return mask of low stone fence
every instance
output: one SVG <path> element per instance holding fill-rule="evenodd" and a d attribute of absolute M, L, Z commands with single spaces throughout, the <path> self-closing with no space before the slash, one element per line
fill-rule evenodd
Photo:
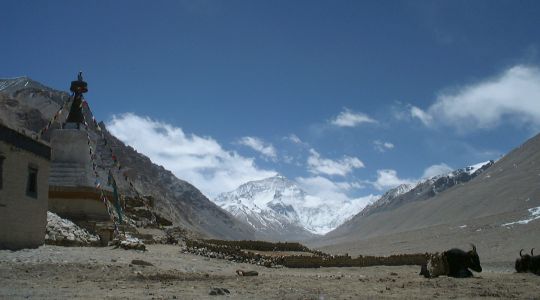
<path fill-rule="evenodd" d="M 363 267 L 383 265 L 388 266 L 415 265 L 421 265 L 426 263 L 427 259 L 427 254 L 398 254 L 400 255 L 380 256 L 360 256 L 356 258 L 353 258 L 349 256 L 332 256 L 328 255 L 324 256 L 289 256 L 281 257 L 276 263 L 280 264 L 286 267 L 293 268 L 308 268 L 331 267 Z"/>
<path fill-rule="evenodd" d="M 215 258 L 226 259 L 231 261 L 256 264 L 271 267 L 282 266 L 290 268 L 309 268 L 332 267 L 363 267 L 383 265 L 388 266 L 413 265 L 421 265 L 427 262 L 427 253 L 411 254 L 402 254 L 386 256 L 360 256 L 353 258 L 347 255 L 332 255 L 317 251 L 312 250 L 301 244 L 297 243 L 275 243 L 260 241 L 234 241 L 212 240 L 192 240 L 186 239 L 186 252 L 192 253 L 208 257 Z M 268 256 L 250 251 L 289 251 L 310 253 L 312 255 L 290 255 Z"/>
<path fill-rule="evenodd" d="M 205 242 L 211 244 L 250 250 L 263 251 L 289 251 L 308 252 L 312 252 L 309 248 L 299 243 L 295 242 L 279 242 L 275 243 L 271 242 L 261 241 L 243 240 L 239 241 L 219 240 L 212 239 L 210 240 L 205 240 Z"/>

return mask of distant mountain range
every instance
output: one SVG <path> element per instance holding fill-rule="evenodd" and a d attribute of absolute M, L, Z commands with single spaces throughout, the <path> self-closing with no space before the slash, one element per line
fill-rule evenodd
<path fill-rule="evenodd" d="M 141 194 L 151 196 L 155 201 L 157 211 L 175 224 L 204 236 L 225 239 L 254 239 L 254 230 L 236 219 L 230 214 L 217 206 L 203 195 L 198 189 L 189 183 L 177 178 L 162 166 L 156 165 L 147 157 L 128 146 L 107 132 L 105 125 L 101 124 L 109 143 L 123 167 L 121 171 L 112 168 L 116 178 L 123 178 L 124 174 L 129 174 L 134 186 Z M 43 128 L 69 97 L 68 93 L 52 89 L 26 77 L 19 77 L 10 79 L 0 79 L 0 121 L 10 127 L 19 130 L 23 130 L 30 134 L 37 132 Z M 108 149 L 99 138 L 94 124 L 89 124 L 90 130 L 90 135 L 98 141 L 98 171 L 104 179 L 112 163 Z M 134 195 L 133 189 L 124 180 L 117 180 L 121 194 Z M 51 127 L 51 131 L 59 127 L 58 121 L 65 121 L 67 110 Z M 87 120 L 92 120 L 92 113 L 87 110 L 86 115 Z M 46 133 L 43 137 L 47 141 L 50 134 Z M 67 81 L 66 87 L 70 86 Z"/>
<path fill-rule="evenodd" d="M 254 229 L 258 238 L 274 240 L 302 240 L 314 237 L 317 234 L 323 234 L 336 227 L 354 215 L 361 209 L 363 204 L 358 201 L 341 201 L 334 199 L 322 199 L 309 195 L 294 182 L 280 175 L 261 180 L 248 182 L 233 191 L 219 195 L 214 202 Z"/>
<path fill-rule="evenodd" d="M 353 201 L 347 202 L 336 202 L 329 199 L 319 199 L 306 193 L 294 182 L 280 175 L 261 180 L 248 182 L 233 191 L 219 195 L 214 202 L 240 220 L 251 226 L 255 230 L 257 238 L 275 240 L 302 240 L 311 239 L 346 225 L 359 217 L 373 214 L 381 211 L 390 210 L 410 202 L 425 200 L 435 196 L 456 185 L 466 183 L 486 170 L 492 165 L 494 161 L 488 161 L 422 180 L 412 184 L 403 184 L 388 191 L 380 197 L 374 196 L 372 203 L 363 208 L 363 203 Z"/>
<path fill-rule="evenodd" d="M 294 182 L 280 175 L 245 183 L 235 190 L 218 196 L 212 203 L 196 187 L 176 177 L 162 166 L 155 165 L 150 159 L 111 135 L 102 124 L 108 141 L 123 166 L 122 171 L 112 170 L 119 179 L 127 173 L 138 192 L 154 198 L 157 212 L 175 222 L 174 224 L 208 237 L 230 239 L 306 240 L 309 246 L 332 252 L 367 254 L 385 254 L 408 252 L 438 251 L 473 242 L 489 257 L 507 257 L 522 248 L 538 247 L 540 240 L 540 218 L 536 215 L 540 208 L 540 135 L 535 136 L 497 161 L 489 161 L 409 184 L 397 186 L 379 197 L 374 196 L 370 205 L 364 206 L 359 202 L 334 199 L 323 199 L 307 194 Z M 69 97 L 68 93 L 49 88 L 26 77 L 0 80 L 0 122 L 10 127 L 32 134 L 42 129 Z M 103 142 L 98 142 L 98 170 L 103 177 L 113 163 Z M 133 188 L 120 179 L 119 187 L 122 194 L 133 195 Z M 90 123 L 90 136 L 97 138 L 96 128 Z M 51 130 L 57 128 L 64 115 L 52 124 Z M 87 118 L 92 119 L 91 113 L 87 112 Z M 49 137 L 48 133 L 43 136 L 46 141 Z"/>
<path fill-rule="evenodd" d="M 519 249 L 536 247 L 540 241 L 540 220 L 535 214 L 540 208 L 540 133 L 497 161 L 487 162 L 422 181 L 414 186 L 400 186 L 387 192 L 383 197 L 343 224 L 323 237 L 309 242 L 309 246 L 322 248 L 328 251 L 369 254 L 374 253 L 380 254 L 400 252 L 413 252 L 438 251 L 461 245 L 466 246 L 470 243 L 475 243 L 485 256 L 492 260 L 507 260 L 513 258 Z"/>

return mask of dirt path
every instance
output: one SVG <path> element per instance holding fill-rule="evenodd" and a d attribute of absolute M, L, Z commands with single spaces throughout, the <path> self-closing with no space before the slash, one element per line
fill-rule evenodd
<path fill-rule="evenodd" d="M 483 266 L 486 271 L 471 279 L 458 279 L 443 277 L 428 280 L 418 276 L 419 267 L 322 268 L 318 269 L 272 269 L 185 254 L 177 246 L 151 245 L 146 253 L 106 248 L 70 248 L 51 246 L 43 246 L 38 249 L 13 252 L 0 250 L 0 298 L 10 299 L 35 298 L 136 299 L 209 299 L 226 297 L 237 299 L 347 299 L 370 298 L 476 298 L 480 297 L 497 298 L 540 298 L 540 276 L 489 271 L 489 266 Z M 237 277 L 235 269 L 257 270 L 260 275 L 256 277 Z M 212 296 L 208 294 L 212 287 L 227 288 L 231 293 L 227 296 Z M 155 265 L 144 267 L 129 264 L 134 259 L 142 259 Z"/>

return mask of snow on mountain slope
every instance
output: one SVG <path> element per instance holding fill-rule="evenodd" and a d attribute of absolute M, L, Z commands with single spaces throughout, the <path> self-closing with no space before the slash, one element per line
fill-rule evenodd
<path fill-rule="evenodd" d="M 463 184 L 478 176 L 494 164 L 494 161 L 487 161 L 452 171 L 447 173 L 424 179 L 412 184 L 403 184 L 388 191 L 377 200 L 367 206 L 359 213 L 332 231 L 328 233 L 328 236 L 334 236 L 341 235 L 345 232 L 354 232 L 357 227 L 357 223 L 368 216 L 386 211 L 394 210 L 407 204 L 432 198 L 452 187 L 458 185 Z"/>
<path fill-rule="evenodd" d="M 214 202 L 244 222 L 249 224 L 262 236 L 274 239 L 295 239 L 308 238 L 316 234 L 324 234 L 346 221 L 362 209 L 364 204 L 360 201 L 345 201 L 327 200 L 309 195 L 295 183 L 280 175 L 261 180 L 248 182 L 233 191 L 219 195 Z M 373 196 L 373 200 L 377 197 Z"/>
<path fill-rule="evenodd" d="M 479 163 L 478 163 L 474 165 L 470 166 L 469 166 L 463 169 L 470 175 L 472 175 L 480 169 L 488 164 L 493 164 L 493 162 L 491 161 L 487 161 Z"/>
<path fill-rule="evenodd" d="M 368 205 L 359 213 L 362 214 L 366 214 L 369 212 L 374 211 L 381 208 L 392 204 L 393 200 L 415 188 L 419 183 L 412 183 L 410 184 L 402 184 L 396 187 L 389 190 L 379 198 L 379 199 Z"/>
<path fill-rule="evenodd" d="M 424 200 L 440 193 L 455 185 L 464 183 L 469 181 L 473 178 L 477 176 L 492 165 L 494 161 L 487 161 L 459 169 L 443 174 L 421 180 L 416 183 L 410 184 L 403 184 L 386 192 L 381 198 L 366 207 L 360 212 L 359 216 L 365 216 L 385 210 L 392 209 L 410 202 Z"/>

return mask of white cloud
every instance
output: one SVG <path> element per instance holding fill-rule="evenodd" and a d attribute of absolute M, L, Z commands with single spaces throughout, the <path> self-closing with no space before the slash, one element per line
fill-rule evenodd
<path fill-rule="evenodd" d="M 358 112 L 354 112 L 348 109 L 344 109 L 338 116 L 331 120 L 331 124 L 336 126 L 343 127 L 355 127 L 362 123 L 376 123 L 378 122 L 367 115 L 363 113 Z"/>
<path fill-rule="evenodd" d="M 428 126 L 431 124 L 433 119 L 432 116 L 421 109 L 415 106 L 411 106 L 410 109 L 410 113 L 413 118 L 416 118 L 420 120 L 424 125 Z"/>
<path fill-rule="evenodd" d="M 298 136 L 294 134 L 291 134 L 288 136 L 284 138 L 296 144 L 303 144 L 303 142 Z"/>
<path fill-rule="evenodd" d="M 408 120 L 411 118 L 410 105 L 406 105 L 404 104 L 400 101 L 394 101 L 394 102 L 390 107 L 390 112 L 394 119 L 401 121 Z"/>
<path fill-rule="evenodd" d="M 424 170 L 424 172 L 422 176 L 422 178 L 430 178 L 439 175 L 451 172 L 453 170 L 451 167 L 444 163 L 439 163 L 441 164 L 437 164 L 430 166 Z"/>
<path fill-rule="evenodd" d="M 307 162 L 310 173 L 318 174 L 335 175 L 344 176 L 352 171 L 357 168 L 363 168 L 364 166 L 363 162 L 359 159 L 355 157 L 345 156 L 339 160 L 333 160 L 321 157 L 319 153 L 313 149 L 310 149 L 310 155 L 308 158 Z"/>
<path fill-rule="evenodd" d="M 216 141 L 210 137 L 202 137 L 194 134 L 186 135 L 182 129 L 174 126 L 130 113 L 116 115 L 108 122 L 107 127 L 111 133 L 121 140 L 149 157 L 154 163 L 162 165 L 167 169 L 173 172 L 177 177 L 193 184 L 209 197 L 213 198 L 219 193 L 232 190 L 245 182 L 269 177 L 275 175 L 275 171 L 261 169 L 256 166 L 253 159 L 244 157 L 233 151 L 227 151 Z"/>
<path fill-rule="evenodd" d="M 353 201 L 357 200 L 366 201 L 371 198 L 372 195 L 366 196 L 366 197 L 354 198 L 349 197 L 345 192 L 358 187 L 358 185 L 353 183 L 353 184 L 346 182 L 335 182 L 327 178 L 320 176 L 315 176 L 311 177 L 298 177 L 294 180 L 309 194 L 315 196 L 323 201 L 331 201 L 346 202 Z M 364 206 L 368 204 L 369 203 L 364 203 Z"/>
<path fill-rule="evenodd" d="M 310 147 L 309 143 L 306 142 L 301 139 L 295 134 L 290 134 L 287 136 L 283 137 L 283 139 L 303 148 L 308 148 Z"/>
<path fill-rule="evenodd" d="M 411 178 L 400 178 L 398 175 L 396 170 L 390 169 L 382 169 L 377 171 L 377 177 L 376 181 L 366 181 L 365 183 L 371 184 L 374 187 L 379 190 L 387 190 L 393 188 L 402 184 L 413 184 L 419 181 L 419 179 Z M 421 178 L 431 178 L 431 177 L 447 173 L 453 171 L 451 167 L 444 163 L 432 165 L 425 169 Z"/>
<path fill-rule="evenodd" d="M 367 205 L 372 203 L 377 200 L 380 196 L 371 194 L 366 196 L 354 198 L 348 196 L 346 192 L 356 188 L 356 184 L 352 184 L 347 182 L 335 182 L 327 178 L 320 176 L 312 177 L 299 177 L 294 180 L 308 193 L 303 204 L 306 209 L 312 209 L 311 214 L 315 216 L 314 220 L 309 220 L 309 222 L 319 222 L 323 219 L 326 226 L 317 228 L 318 233 L 323 234 L 333 229 L 358 213 Z"/>
<path fill-rule="evenodd" d="M 283 162 L 287 163 L 288 164 L 293 164 L 294 162 L 294 157 L 287 155 L 283 155 Z"/>
<path fill-rule="evenodd" d="M 345 191 L 348 191 L 356 189 L 361 189 L 365 188 L 365 185 L 359 182 L 336 182 L 336 185 Z"/>
<path fill-rule="evenodd" d="M 408 179 L 402 179 L 397 176 L 397 171 L 390 169 L 383 169 L 381 170 L 377 170 L 377 180 L 371 183 L 376 189 L 380 190 L 384 190 L 392 188 L 402 184 L 410 184 L 414 183 L 414 180 Z"/>
<path fill-rule="evenodd" d="M 249 147 L 256 151 L 260 153 L 264 156 L 269 158 L 275 161 L 277 158 L 277 152 L 275 148 L 272 144 L 266 143 L 262 140 L 256 137 L 251 137 L 247 136 L 249 137 L 244 137 L 239 140 L 238 143 L 239 144 Z"/>
<path fill-rule="evenodd" d="M 380 152 L 384 152 L 388 150 L 392 149 L 395 147 L 393 143 L 387 142 L 383 142 L 379 140 L 375 140 L 373 143 L 376 150 Z"/>
<path fill-rule="evenodd" d="M 507 70 L 497 77 L 491 78 L 450 91 L 440 93 L 435 102 L 425 111 L 413 106 L 411 110 L 411 115 L 419 119 L 426 125 L 431 125 L 436 122 L 453 127 L 463 132 L 481 129 L 488 129 L 498 127 L 503 121 L 521 125 L 540 126 L 540 69 L 533 66 L 517 65 Z"/>
<path fill-rule="evenodd" d="M 332 201 L 348 201 L 349 197 L 342 191 L 344 190 L 341 186 L 326 178 L 321 176 L 315 176 L 313 177 L 300 177 L 296 178 L 296 181 L 308 194 L 316 196 L 321 199 Z"/>

